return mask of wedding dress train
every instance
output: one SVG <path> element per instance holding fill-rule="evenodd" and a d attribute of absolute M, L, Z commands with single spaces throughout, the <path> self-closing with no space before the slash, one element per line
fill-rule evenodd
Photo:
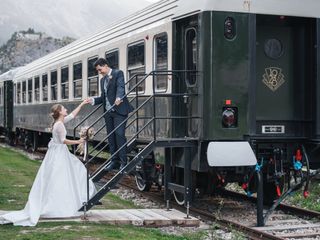
<path fill-rule="evenodd" d="M 75 156 L 69 152 L 67 145 L 62 143 L 66 137 L 66 130 L 63 122 L 58 121 L 53 125 L 52 138 L 48 146 L 48 150 L 39 169 L 28 197 L 28 202 L 23 210 L 10 212 L 4 215 L 0 216 L 0 224 L 11 223 L 20 226 L 35 226 L 40 218 L 59 218 L 79 216 L 82 213 L 77 211 L 87 200 L 87 176 L 86 169 L 82 162 Z M 95 188 L 91 180 L 89 182 L 89 195 L 92 196 L 95 192 Z M 65 123 L 73 119 L 72 113 L 65 118 Z"/>

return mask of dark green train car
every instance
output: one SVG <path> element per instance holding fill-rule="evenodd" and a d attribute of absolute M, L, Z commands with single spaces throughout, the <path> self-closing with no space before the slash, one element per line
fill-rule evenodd
<path fill-rule="evenodd" d="M 173 108 L 177 115 L 201 116 L 201 118 L 175 124 L 173 130 L 175 135 L 199 137 L 200 141 L 198 149 L 193 151 L 192 169 L 196 172 L 193 177 L 194 187 L 207 192 L 207 187 L 211 185 L 211 190 L 228 182 L 237 182 L 243 185 L 249 195 L 252 191 L 247 186 L 254 185 L 250 171 L 257 165 L 263 170 L 264 191 L 269 193 L 264 199 L 270 202 L 279 197 L 284 189 L 284 181 L 307 164 L 313 168 L 318 168 L 320 158 L 318 149 L 319 143 L 319 85 L 320 79 L 319 64 L 320 22 L 318 18 L 217 11 L 205 11 L 196 15 L 173 22 L 174 27 L 173 42 L 173 68 L 197 71 L 194 77 L 186 77 L 186 86 L 174 85 L 175 91 L 197 93 L 197 97 L 189 97 L 188 101 Z M 177 150 L 174 156 L 176 166 L 183 167 L 185 155 Z M 183 182 L 183 174 L 176 173 L 177 181 Z M 303 155 L 304 160 L 300 164 Z"/>

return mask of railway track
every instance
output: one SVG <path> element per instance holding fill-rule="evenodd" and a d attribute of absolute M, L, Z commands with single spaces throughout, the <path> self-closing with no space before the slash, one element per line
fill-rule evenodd
<path fill-rule="evenodd" d="M 286 239 L 320 239 L 320 212 L 312 211 L 284 204 L 280 204 L 276 211 L 270 217 L 270 219 L 264 227 L 255 227 L 256 218 L 255 205 L 256 199 L 252 197 L 247 197 L 246 195 L 232 191 L 223 190 L 219 192 L 218 196 L 199 199 L 194 202 L 193 206 L 190 207 L 190 214 L 205 220 L 217 222 L 223 228 L 231 231 L 235 229 L 243 233 L 250 239 L 271 239 L 275 240 Z M 163 192 L 156 187 L 153 187 L 150 192 L 143 192 L 139 191 L 134 183 L 135 182 L 132 176 L 126 176 L 119 185 L 138 193 L 157 202 L 164 203 Z M 170 206 L 181 211 L 186 212 L 186 208 L 178 205 L 174 201 L 170 201 Z M 44 155 L 45 150 L 35 153 L 28 152 L 28 154 L 35 154 Z M 27 152 L 21 147 L 18 147 L 19 151 Z M 104 180 L 107 181 L 106 177 Z"/>
<path fill-rule="evenodd" d="M 253 198 L 249 198 L 245 195 L 239 193 L 228 191 L 223 191 L 217 196 L 196 200 L 190 210 L 190 214 L 205 220 L 212 221 L 218 223 L 221 227 L 230 231 L 237 230 L 245 234 L 250 239 L 268 239 L 272 240 L 295 239 L 320 239 L 320 212 L 312 211 L 284 204 L 280 204 L 279 208 L 270 216 L 269 220 L 264 227 L 256 227 L 256 217 L 255 213 L 256 209 L 254 202 L 257 201 Z M 140 192 L 133 183 L 132 177 L 126 177 L 119 185 L 132 190 L 150 199 L 163 203 L 164 201 L 163 193 L 155 187 L 149 192 Z M 186 208 L 178 205 L 171 200 L 170 206 L 181 211 L 186 212 Z"/>

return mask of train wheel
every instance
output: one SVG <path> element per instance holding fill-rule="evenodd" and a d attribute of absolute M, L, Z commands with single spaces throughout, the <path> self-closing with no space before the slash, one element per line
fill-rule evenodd
<path fill-rule="evenodd" d="M 140 172 L 138 172 L 135 174 L 135 178 L 136 184 L 137 186 L 140 191 L 149 191 L 152 185 L 152 182 L 148 181 L 145 180 L 143 176 Z"/>

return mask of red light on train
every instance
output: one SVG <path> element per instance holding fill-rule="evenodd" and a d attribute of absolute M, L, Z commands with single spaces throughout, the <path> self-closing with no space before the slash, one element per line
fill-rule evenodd
<path fill-rule="evenodd" d="M 227 100 L 225 100 L 225 105 L 231 105 L 232 103 L 233 102 L 229 99 Z"/>
<path fill-rule="evenodd" d="M 281 19 L 279 20 L 285 20 L 285 18 L 287 17 L 283 16 L 278 17 Z"/>

